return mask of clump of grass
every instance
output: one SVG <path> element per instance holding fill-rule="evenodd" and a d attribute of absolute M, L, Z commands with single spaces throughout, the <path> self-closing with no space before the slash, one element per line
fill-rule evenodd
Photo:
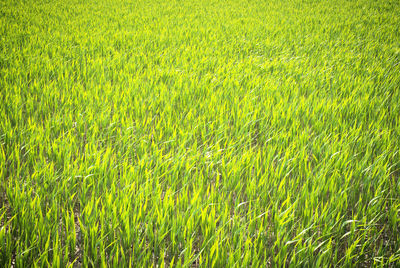
<path fill-rule="evenodd" d="M 217 267 L 276 266 L 395 266 L 400 261 L 400 172 L 400 104 L 400 6 L 398 1 L 246 1 L 109 1 L 2 1 L 0 20 L 1 39 L 0 44 L 0 267 L 53 266 L 213 266 Z"/>

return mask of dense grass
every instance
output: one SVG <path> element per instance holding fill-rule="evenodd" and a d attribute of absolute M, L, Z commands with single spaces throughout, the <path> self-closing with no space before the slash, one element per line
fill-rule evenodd
<path fill-rule="evenodd" d="M 287 264 L 315 267 L 323 265 L 360 266 L 400 264 L 400 2 L 396 0 L 324 1 L 290 0 L 231 1 L 215 0 L 193 1 L 76 0 L 26 1 L 0 0 L 0 145 L 0 266 L 132 265 L 136 267 L 153 265 L 190 266 L 280 266 Z"/>

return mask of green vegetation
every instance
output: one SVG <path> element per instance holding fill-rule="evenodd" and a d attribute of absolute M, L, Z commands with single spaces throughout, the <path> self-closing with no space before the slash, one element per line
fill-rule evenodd
<path fill-rule="evenodd" d="M 226 0 L 182 1 L 90 0 L 0 0 L 0 267 L 57 266 L 197 266 L 231 267 L 299 265 L 312 267 L 327 266 L 396 266 L 400 259 L 400 3 L 396 0 L 322 1 L 292 0 L 288 1 L 268 0 L 252 1 Z"/>

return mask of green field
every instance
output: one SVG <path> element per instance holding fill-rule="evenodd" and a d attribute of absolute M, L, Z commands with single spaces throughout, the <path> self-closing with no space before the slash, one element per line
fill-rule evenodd
<path fill-rule="evenodd" d="M 400 263 L 400 0 L 323 1 L 297 0 L 164 0 L 0 0 L 0 267 L 130 266 L 135 267 L 249 267 L 396 266 Z"/>

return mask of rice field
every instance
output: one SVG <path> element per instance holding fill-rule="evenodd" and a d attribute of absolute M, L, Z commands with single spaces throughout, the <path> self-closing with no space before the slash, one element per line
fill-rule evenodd
<path fill-rule="evenodd" d="M 164 0 L 0 0 L 0 267 L 370 267 L 397 267 L 400 263 L 400 0 L 315 0 Z"/>

